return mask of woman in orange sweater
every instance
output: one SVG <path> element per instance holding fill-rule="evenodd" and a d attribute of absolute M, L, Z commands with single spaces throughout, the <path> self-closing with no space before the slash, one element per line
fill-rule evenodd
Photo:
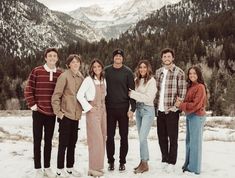
<path fill-rule="evenodd" d="M 187 79 L 188 84 L 187 93 L 184 101 L 177 100 L 175 104 L 178 108 L 186 113 L 186 157 L 185 162 L 182 168 L 184 173 L 186 171 L 195 173 L 196 174 L 200 174 L 201 170 L 202 145 L 203 133 L 203 129 L 205 121 L 205 114 L 206 114 L 205 110 L 207 97 L 206 94 L 206 86 L 204 81 L 202 75 L 201 69 L 195 66 L 188 69 L 188 81 Z"/>

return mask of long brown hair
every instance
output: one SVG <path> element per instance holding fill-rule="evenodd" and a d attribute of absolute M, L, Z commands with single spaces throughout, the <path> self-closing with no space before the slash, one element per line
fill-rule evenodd
<path fill-rule="evenodd" d="M 191 69 L 194 69 L 196 73 L 198 78 L 197 81 L 199 83 L 203 84 L 205 88 L 206 94 L 208 94 L 208 93 L 205 81 L 204 80 L 201 69 L 197 66 L 191 66 L 188 70 L 187 74 L 187 78 L 188 88 L 191 87 L 192 83 L 192 82 L 189 78 L 189 73 Z"/>
<path fill-rule="evenodd" d="M 89 74 L 92 79 L 96 78 L 95 77 L 95 74 L 93 70 L 93 66 L 95 62 L 96 64 L 96 62 L 101 65 L 102 69 L 102 71 L 100 75 L 100 80 L 103 80 L 104 78 L 104 72 L 103 68 L 104 70 L 104 66 L 102 62 L 102 61 L 97 58 L 94 58 L 91 63 L 89 69 Z"/>
<path fill-rule="evenodd" d="M 136 73 L 135 71 L 136 77 L 135 83 L 137 87 L 139 86 L 140 82 L 140 81 L 142 77 L 139 71 L 140 66 L 141 64 L 145 64 L 147 67 L 147 72 L 145 76 L 144 77 L 144 84 L 145 84 L 151 79 L 152 75 L 152 68 L 150 62 L 147 60 L 140 60 L 136 68 Z"/>

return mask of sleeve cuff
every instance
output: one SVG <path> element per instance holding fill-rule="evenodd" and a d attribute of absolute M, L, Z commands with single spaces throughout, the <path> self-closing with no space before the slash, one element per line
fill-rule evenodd
<path fill-rule="evenodd" d="M 179 107 L 180 110 L 185 112 L 186 110 L 186 104 L 185 103 L 181 103 Z"/>
<path fill-rule="evenodd" d="M 85 108 L 84 109 L 84 113 L 85 113 L 89 111 L 93 108 L 91 105 L 89 105 Z"/>
<path fill-rule="evenodd" d="M 37 109 L 37 104 L 36 104 L 31 107 L 29 108 L 33 111 L 36 111 Z"/>

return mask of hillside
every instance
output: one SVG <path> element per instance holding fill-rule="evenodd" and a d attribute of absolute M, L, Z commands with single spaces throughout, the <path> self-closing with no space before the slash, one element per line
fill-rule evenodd
<path fill-rule="evenodd" d="M 42 4 L 34 0 L 9 0 L 1 0 L 0 3 L 0 49 L 4 49 L 4 52 L 12 56 L 25 57 L 32 55 L 35 55 L 36 52 L 44 49 L 48 46 L 54 46 L 60 48 L 64 47 L 73 42 L 86 40 L 93 41 L 99 40 L 101 38 L 97 38 L 96 32 L 93 29 L 82 22 L 74 19 L 66 14 L 52 11 Z"/>
<path fill-rule="evenodd" d="M 72 53 L 78 53 L 82 55 L 84 64 L 89 66 L 89 62 L 95 57 L 101 58 L 105 65 L 112 63 L 112 50 L 119 46 L 125 50 L 125 63 L 134 71 L 139 60 L 144 58 L 150 61 L 154 70 L 161 67 L 160 50 L 166 47 L 170 47 L 174 49 L 176 53 L 175 63 L 186 72 L 189 66 L 194 65 L 199 65 L 203 71 L 203 75 L 206 81 L 208 90 L 208 110 L 213 110 L 212 115 L 226 115 L 235 116 L 235 99 L 233 96 L 235 92 L 235 9 L 235 0 L 183 0 L 176 4 L 165 6 L 150 15 L 144 20 L 139 21 L 134 27 L 121 35 L 119 39 L 111 39 L 109 42 L 103 39 L 98 42 L 91 43 L 84 41 L 77 41 L 67 47 L 60 48 L 61 65 L 63 64 L 66 57 Z M 21 109 L 26 108 L 23 98 L 23 92 L 24 83 L 30 71 L 33 67 L 43 62 L 42 54 L 38 53 L 35 57 L 17 58 L 8 57 L 3 59 L 0 65 L 1 96 L 0 108 L 4 108 L 8 109 L 16 106 Z M 0 49 L 0 57 L 4 52 L 4 48 Z M 83 70 L 84 74 L 87 71 Z"/>

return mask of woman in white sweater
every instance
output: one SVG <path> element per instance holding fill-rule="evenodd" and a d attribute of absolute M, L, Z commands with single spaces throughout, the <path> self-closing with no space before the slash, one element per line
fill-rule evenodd
<path fill-rule="evenodd" d="M 106 82 L 104 78 L 103 67 L 104 69 L 102 62 L 98 59 L 94 59 L 91 63 L 89 71 L 89 76 L 85 78 L 77 94 L 77 98 L 86 114 L 87 137 L 89 156 L 89 168 L 88 175 L 96 177 L 99 177 L 103 175 L 104 161 L 105 150 L 106 138 L 106 111 L 105 104 L 106 86 Z"/>
<path fill-rule="evenodd" d="M 149 61 L 145 60 L 141 60 L 138 64 L 136 71 L 135 88 L 135 90 L 130 90 L 129 96 L 134 99 L 135 99 L 137 103 L 136 106 L 136 123 L 138 131 L 140 144 L 140 161 L 139 165 L 135 168 L 134 169 L 134 173 L 142 173 L 148 171 L 149 167 L 148 166 L 149 154 L 148 147 L 147 138 L 155 116 L 153 101 L 157 92 L 156 83 L 155 79 L 152 76 L 152 70 Z"/>

